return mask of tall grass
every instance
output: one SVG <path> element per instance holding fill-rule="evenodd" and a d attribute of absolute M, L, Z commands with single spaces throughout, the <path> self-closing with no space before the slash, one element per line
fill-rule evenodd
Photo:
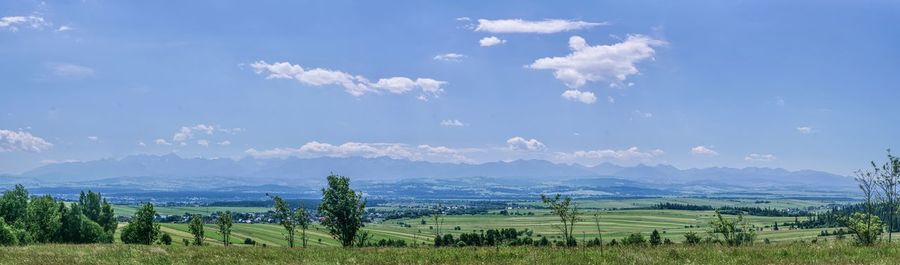
<path fill-rule="evenodd" d="M 859 247 L 839 241 L 826 243 L 758 244 L 753 246 L 730 248 L 713 245 L 690 246 L 678 245 L 655 247 L 608 247 L 602 256 L 597 249 L 585 248 L 542 248 L 520 247 L 478 248 L 381 248 L 347 249 L 325 247 L 301 248 L 204 246 L 200 247 L 171 246 L 103 245 L 41 245 L 0 248 L 0 264 L 649 264 L 730 264 L 741 265 L 766 264 L 897 264 L 900 260 L 900 247 L 884 244 L 873 247 Z"/>

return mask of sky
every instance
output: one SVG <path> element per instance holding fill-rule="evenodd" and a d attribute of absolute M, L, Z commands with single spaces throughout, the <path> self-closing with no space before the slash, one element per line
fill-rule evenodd
<path fill-rule="evenodd" d="M 15 174 L 48 164 L 151 154 L 209 158 L 358 156 L 459 163 L 538 159 L 561 163 L 668 164 L 681 168 L 708 167 L 779 167 L 793 170 L 812 169 L 847 175 L 885 156 L 885 148 L 900 148 L 900 107 L 900 73 L 900 2 L 894 1 L 219 1 L 12 1 L 0 3 L 0 173 Z"/>

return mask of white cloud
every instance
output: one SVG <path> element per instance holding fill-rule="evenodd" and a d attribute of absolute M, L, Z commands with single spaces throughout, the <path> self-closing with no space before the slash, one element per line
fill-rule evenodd
<path fill-rule="evenodd" d="M 471 18 L 467 17 L 459 17 L 454 20 L 458 21 L 471 21 Z"/>
<path fill-rule="evenodd" d="M 508 147 L 513 150 L 538 151 L 544 150 L 547 147 L 542 143 L 535 139 L 530 139 L 526 140 L 526 139 L 522 137 L 517 136 L 510 138 L 506 141 Z"/>
<path fill-rule="evenodd" d="M 804 126 L 805 127 L 797 127 L 796 129 L 800 134 L 804 134 L 804 135 L 813 133 L 814 132 L 813 128 Z"/>
<path fill-rule="evenodd" d="M 588 91 L 581 91 L 576 89 L 574 90 L 567 90 L 561 94 L 562 97 L 569 100 L 579 101 L 583 103 L 590 104 L 594 103 L 597 99 L 593 93 Z"/>
<path fill-rule="evenodd" d="M 155 144 L 160 145 L 171 145 L 171 143 L 170 143 L 165 140 L 160 138 L 155 140 Z"/>
<path fill-rule="evenodd" d="M 223 141 L 216 143 L 221 146 L 226 146 L 231 145 L 231 142 L 227 140 Z"/>
<path fill-rule="evenodd" d="M 664 155 L 665 152 L 659 149 L 656 149 L 648 151 L 642 151 L 637 147 L 630 147 L 630 148 L 623 150 L 604 149 L 583 151 L 577 151 L 569 153 L 565 153 L 561 152 L 557 153 L 557 158 L 563 160 L 590 159 L 612 159 L 625 161 L 632 160 L 644 160 L 653 158 Z"/>
<path fill-rule="evenodd" d="M 14 32 L 18 31 L 20 26 L 25 26 L 30 27 L 34 29 L 40 29 L 50 25 L 51 24 L 42 17 L 31 15 L 33 16 L 14 16 L 0 17 L 0 29 L 5 29 Z"/>
<path fill-rule="evenodd" d="M 202 146 L 207 147 L 209 146 L 209 141 L 204 139 L 201 139 L 196 141 L 197 144 Z"/>
<path fill-rule="evenodd" d="M 744 158 L 745 161 L 758 162 L 768 162 L 773 161 L 777 159 L 774 155 L 770 154 L 763 154 L 751 153 Z"/>
<path fill-rule="evenodd" d="M 0 129 L 0 152 L 24 151 L 27 152 L 40 152 L 48 150 L 54 145 L 39 137 L 35 136 L 28 132 L 22 131 L 13 131 Z"/>
<path fill-rule="evenodd" d="M 550 19 L 538 21 L 530 21 L 519 19 L 501 19 L 497 20 L 479 19 L 475 31 L 480 31 L 494 33 L 537 33 L 542 34 L 555 33 L 589 28 L 602 25 L 606 25 L 609 23 L 601 22 L 602 23 L 557 19 Z"/>
<path fill-rule="evenodd" d="M 404 144 L 396 143 L 369 143 L 349 142 L 339 145 L 335 145 L 313 141 L 304 144 L 298 148 L 277 148 L 266 150 L 257 150 L 252 148 L 245 151 L 246 154 L 256 157 L 277 157 L 294 156 L 317 157 L 321 156 L 334 157 L 363 157 L 367 158 L 384 157 L 389 157 L 394 159 L 439 161 L 452 162 L 469 162 L 471 160 L 462 155 L 463 151 L 442 146 L 419 145 L 415 147 Z"/>
<path fill-rule="evenodd" d="M 147 145 L 142 141 L 139 141 L 138 144 L 139 146 L 144 147 Z"/>
<path fill-rule="evenodd" d="M 462 61 L 463 57 L 464 59 L 466 55 L 454 53 L 447 53 L 445 54 L 440 54 L 433 57 L 434 60 L 444 61 L 453 62 L 457 62 Z"/>
<path fill-rule="evenodd" d="M 444 120 L 440 123 L 442 126 L 449 127 L 462 127 L 467 125 L 456 119 L 451 119 L 449 120 Z"/>
<path fill-rule="evenodd" d="M 343 87 L 346 92 L 354 96 L 361 96 L 367 93 L 375 93 L 388 92 L 398 94 L 402 94 L 417 89 L 421 89 L 421 96 L 431 96 L 436 97 L 444 91 L 442 87 L 446 82 L 428 78 L 419 78 L 413 79 L 406 77 L 393 77 L 380 79 L 376 82 L 372 82 L 363 76 L 353 75 L 340 71 L 319 68 L 311 69 L 305 69 L 301 66 L 292 64 L 288 62 L 277 62 L 270 65 L 264 61 L 258 61 L 250 65 L 257 74 L 267 73 L 267 79 L 292 79 L 304 84 L 313 86 L 336 85 Z"/>
<path fill-rule="evenodd" d="M 88 136 L 87 139 L 91 141 L 95 142 L 99 140 L 99 137 L 95 136 Z"/>
<path fill-rule="evenodd" d="M 94 69 L 87 67 L 73 64 L 63 63 L 55 63 L 47 65 L 53 75 L 60 77 L 69 78 L 76 78 L 74 79 L 89 77 L 94 75 Z"/>
<path fill-rule="evenodd" d="M 75 29 L 71 27 L 66 25 L 62 25 L 64 26 L 61 26 L 55 31 L 59 32 L 61 32 L 73 30 Z"/>
<path fill-rule="evenodd" d="M 702 146 L 698 146 L 691 148 L 691 153 L 697 155 L 713 156 L 717 156 L 719 153 L 712 149 L 708 147 L 704 146 L 700 145 Z"/>
<path fill-rule="evenodd" d="M 486 37 L 479 40 L 479 42 L 480 46 L 484 47 L 488 47 L 496 45 L 505 43 L 507 41 L 493 36 L 489 36 L 491 37 Z"/>
<path fill-rule="evenodd" d="M 607 99 L 608 102 L 611 103 L 615 103 L 615 98 L 611 96 L 608 96 Z"/>
<path fill-rule="evenodd" d="M 235 134 L 243 131 L 243 128 L 223 128 L 219 126 L 215 125 L 200 124 L 196 124 L 191 126 L 183 126 L 173 135 L 172 140 L 175 142 L 183 142 L 191 139 L 197 134 L 213 135 L 218 132 L 228 133 L 231 134 Z"/>
<path fill-rule="evenodd" d="M 629 35 L 625 41 L 610 45 L 589 46 L 584 39 L 578 36 L 571 37 L 568 44 L 573 52 L 563 57 L 548 57 L 535 60 L 528 68 L 553 70 L 555 77 L 571 88 L 581 87 L 588 82 L 604 81 L 615 87 L 626 85 L 627 76 L 639 73 L 636 64 L 644 60 L 651 59 L 655 52 L 653 47 L 664 46 L 667 42 L 640 35 Z"/>

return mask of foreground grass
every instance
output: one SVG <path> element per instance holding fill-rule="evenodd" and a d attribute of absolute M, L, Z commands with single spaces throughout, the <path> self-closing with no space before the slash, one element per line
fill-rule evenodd
<path fill-rule="evenodd" d="M 200 247 L 169 246 L 101 245 L 42 245 L 0 248 L 0 264 L 738 264 L 742 265 L 763 264 L 896 264 L 900 256 L 900 249 L 895 244 L 864 248 L 842 243 L 834 242 L 821 244 L 801 244 L 759 245 L 735 248 L 728 248 L 717 246 L 684 246 L 680 245 L 651 248 L 621 247 L 606 248 L 602 256 L 597 249 L 528 248 L 524 247 L 476 248 L 383 248 L 349 249 L 325 247 L 315 247 L 307 249 L 208 246 Z"/>

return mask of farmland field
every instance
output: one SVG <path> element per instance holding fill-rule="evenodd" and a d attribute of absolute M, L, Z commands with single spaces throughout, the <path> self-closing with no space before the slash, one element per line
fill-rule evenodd
<path fill-rule="evenodd" d="M 682 241 L 685 233 L 692 231 L 704 235 L 710 220 L 714 217 L 714 211 L 635 209 L 633 210 L 622 210 L 600 211 L 600 227 L 604 241 L 620 239 L 631 233 L 641 233 L 646 237 L 655 229 L 659 230 L 662 236 L 676 242 Z M 533 231 L 534 236 L 542 235 L 551 240 L 561 239 L 560 233 L 555 226 L 559 221 L 557 217 L 542 209 L 518 210 L 523 215 L 516 215 L 516 210 L 511 211 L 512 215 L 502 215 L 495 212 L 476 215 L 454 215 L 446 216 L 441 232 L 457 235 L 461 233 L 491 229 L 512 228 L 519 230 L 527 229 Z M 404 240 L 408 243 L 431 245 L 436 228 L 429 217 L 411 219 L 397 219 L 367 223 L 363 230 L 369 232 L 375 241 L 382 239 Z M 757 232 L 759 241 L 767 239 L 773 242 L 807 240 L 814 238 L 820 233 L 822 229 L 789 229 L 785 227 L 777 231 L 767 227 L 776 223 L 793 222 L 795 217 L 778 217 L 744 216 L 754 225 L 762 229 Z M 286 242 L 282 234 L 283 228 L 275 224 L 235 224 L 233 228 L 232 243 L 241 244 L 245 238 L 250 238 L 261 244 L 272 246 L 285 246 Z M 593 212 L 587 211 L 576 225 L 574 233 L 579 240 L 597 237 L 597 228 L 594 222 Z M 323 227 L 312 225 L 308 231 L 311 246 L 338 246 L 337 242 L 331 238 Z M 161 231 L 171 235 L 178 244 L 182 239 L 191 237 L 186 224 L 163 223 Z M 217 234 L 215 225 L 207 224 L 205 228 L 208 244 L 221 244 L 221 236 Z M 526 215 L 529 211 L 534 215 Z"/>

